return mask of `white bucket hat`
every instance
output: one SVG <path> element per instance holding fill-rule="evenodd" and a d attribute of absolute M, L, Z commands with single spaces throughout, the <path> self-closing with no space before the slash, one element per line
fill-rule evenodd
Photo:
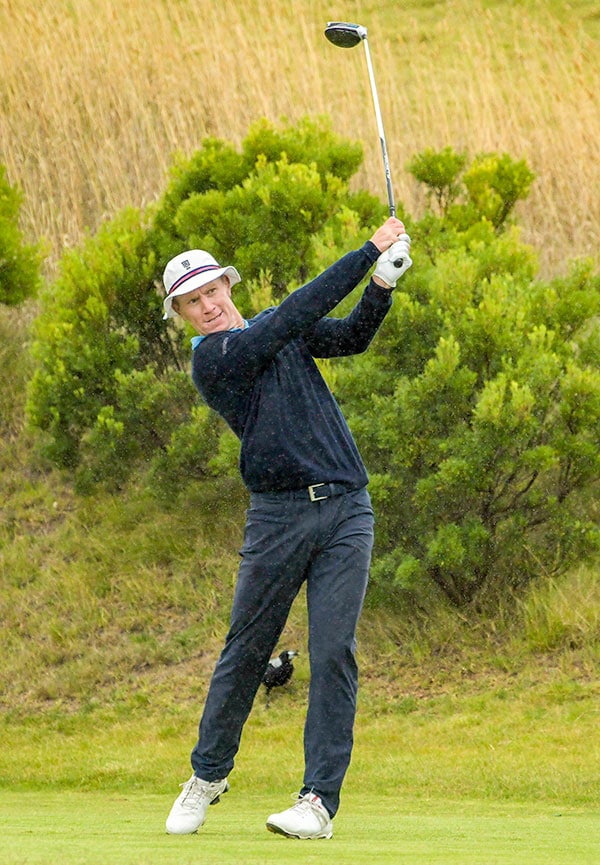
<path fill-rule="evenodd" d="M 172 308 L 172 301 L 174 297 L 188 293 L 224 275 L 229 276 L 230 286 L 240 282 L 241 278 L 237 270 L 232 266 L 221 267 L 209 252 L 201 250 L 188 250 L 171 259 L 166 266 L 163 275 L 163 282 L 166 294 L 163 304 L 164 308 L 163 319 L 174 318 L 177 312 Z"/>

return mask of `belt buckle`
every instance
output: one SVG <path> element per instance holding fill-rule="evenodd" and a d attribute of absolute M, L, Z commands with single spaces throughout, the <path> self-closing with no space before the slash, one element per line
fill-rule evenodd
<path fill-rule="evenodd" d="M 323 486 L 323 487 L 327 487 L 329 485 L 325 483 L 318 483 L 308 486 L 309 498 L 311 502 L 320 501 L 329 497 L 326 495 L 322 495 L 320 496 L 315 493 L 315 488 Z"/>

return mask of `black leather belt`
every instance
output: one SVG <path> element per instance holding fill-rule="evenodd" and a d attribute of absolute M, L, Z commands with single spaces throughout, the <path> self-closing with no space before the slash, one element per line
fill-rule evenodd
<path fill-rule="evenodd" d="M 323 482 L 310 485 L 306 487 L 294 490 L 279 490 L 267 491 L 263 493 L 252 493 L 253 496 L 280 497 L 283 499 L 304 499 L 312 502 L 316 502 L 324 500 L 328 498 L 343 495 L 355 491 L 359 487 L 351 487 L 345 484 L 330 482 Z"/>
<path fill-rule="evenodd" d="M 342 484 L 312 484 L 304 490 L 299 490 L 296 492 L 304 493 L 313 502 L 319 502 L 323 499 L 331 498 L 331 496 L 342 496 L 350 490 Z"/>
<path fill-rule="evenodd" d="M 303 498 L 307 498 L 312 502 L 323 500 L 330 497 L 346 494 L 351 491 L 347 486 L 337 483 L 316 483 L 302 489 L 293 491 L 294 497 Z"/>

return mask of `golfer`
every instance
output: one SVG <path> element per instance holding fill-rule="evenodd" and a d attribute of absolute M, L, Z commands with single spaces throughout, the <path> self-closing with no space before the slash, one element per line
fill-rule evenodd
<path fill-rule="evenodd" d="M 193 834 L 203 825 L 208 807 L 226 792 L 242 732 L 267 665 L 301 586 L 306 582 L 311 676 L 304 734 L 305 768 L 303 782 L 292 807 L 268 817 L 267 829 L 296 839 L 330 838 L 344 777 L 351 758 L 358 680 L 354 637 L 366 590 L 373 539 L 373 513 L 367 487 L 368 475 L 346 422 L 313 359 L 365 352 L 391 306 L 391 290 L 410 264 L 410 240 L 401 221 L 391 216 L 359 250 L 349 252 L 315 279 L 293 292 L 284 301 L 246 321 L 236 307 L 232 290 L 241 277 L 233 266 L 221 266 L 203 250 L 188 250 L 169 261 L 163 274 L 165 319 L 178 314 L 199 333 L 193 340 L 192 378 L 205 402 L 221 415 L 241 441 L 240 472 L 251 494 L 229 631 L 210 684 L 191 761 L 194 773 L 176 800 L 165 824 L 168 834 Z M 327 316 L 366 276 L 375 263 L 374 275 L 353 310 L 343 320 Z"/>

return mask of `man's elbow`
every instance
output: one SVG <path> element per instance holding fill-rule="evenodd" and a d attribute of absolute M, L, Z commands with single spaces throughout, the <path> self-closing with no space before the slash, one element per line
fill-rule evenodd
<path fill-rule="evenodd" d="M 354 354 L 362 354 L 368 349 L 371 344 L 373 340 L 373 335 L 365 335 L 358 339 L 355 343 Z"/>

